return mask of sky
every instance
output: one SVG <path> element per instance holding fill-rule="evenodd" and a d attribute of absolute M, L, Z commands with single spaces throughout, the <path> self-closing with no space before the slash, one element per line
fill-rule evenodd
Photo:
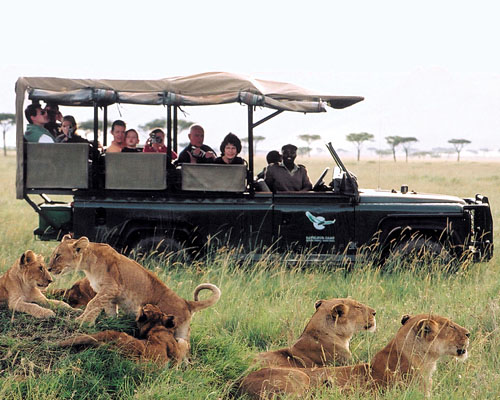
<path fill-rule="evenodd" d="M 137 1 L 121 0 L 73 2 L 56 1 L 8 0 L 2 6 L 0 73 L 0 112 L 14 112 L 14 85 L 19 76 L 42 76 L 107 79 L 154 79 L 212 71 L 228 71 L 264 79 L 288 82 L 320 92 L 336 95 L 357 95 L 365 97 L 364 101 L 346 109 L 319 114 L 284 113 L 257 128 L 254 133 L 267 139 L 258 145 L 261 151 L 276 149 L 289 142 L 304 147 L 298 136 L 304 134 L 318 134 L 323 138 L 312 147 L 324 149 L 323 143 L 331 141 L 335 147 L 354 152 L 354 145 L 345 140 L 346 134 L 364 132 L 374 134 L 374 141 L 363 146 L 366 153 L 370 147 L 387 149 L 386 136 L 411 136 L 417 138 L 416 151 L 449 146 L 448 139 L 470 139 L 469 149 L 488 149 L 500 156 L 500 56 L 498 41 L 500 37 L 499 8 L 494 1 L 433 0 L 323 1 L 191 1 Z M 216 149 L 229 131 L 242 137 L 246 136 L 246 108 L 239 105 L 185 108 L 181 117 L 205 126 L 205 142 Z M 109 107 L 109 119 L 124 119 L 129 127 L 137 127 L 156 118 L 165 117 L 166 110 L 160 107 L 117 106 Z M 61 106 L 62 114 L 72 114 L 80 121 L 92 118 L 91 110 Z M 14 144 L 14 129 L 8 133 L 8 144 Z M 269 112 L 264 110 L 258 115 L 265 116 Z"/>

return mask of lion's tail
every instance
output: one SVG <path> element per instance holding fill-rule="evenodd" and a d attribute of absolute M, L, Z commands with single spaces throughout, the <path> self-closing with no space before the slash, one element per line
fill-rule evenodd
<path fill-rule="evenodd" d="M 211 306 L 217 303 L 220 298 L 221 294 L 220 289 L 216 286 L 212 284 L 208 283 L 204 283 L 197 286 L 194 291 L 194 301 L 190 301 L 191 311 L 194 312 L 198 311 Z M 205 290 L 203 289 L 207 289 L 212 291 L 212 296 L 205 300 L 199 300 L 198 297 L 200 291 Z"/>

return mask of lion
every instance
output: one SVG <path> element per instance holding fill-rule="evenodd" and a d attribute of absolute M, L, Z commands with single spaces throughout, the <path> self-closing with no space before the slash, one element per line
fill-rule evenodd
<path fill-rule="evenodd" d="M 284 368 L 268 367 L 252 372 L 241 381 L 240 391 L 249 395 L 253 398 L 266 398 L 278 394 L 288 394 L 301 395 L 311 388 L 326 384 L 338 387 L 344 390 L 351 390 L 355 388 L 363 388 L 367 390 L 376 390 L 386 388 L 397 383 L 406 383 L 415 382 L 419 383 L 427 397 L 431 395 L 432 376 L 436 368 L 438 359 L 447 355 L 452 356 L 462 361 L 468 357 L 469 331 L 445 317 L 427 314 L 420 314 L 414 316 L 406 315 L 401 318 L 402 326 L 389 344 L 376 354 L 370 363 L 357 364 L 352 366 L 309 368 Z"/>
<path fill-rule="evenodd" d="M 47 306 L 51 304 L 67 308 L 72 309 L 70 305 L 58 300 L 47 299 L 41 290 L 46 288 L 53 281 L 43 260 L 43 256 L 35 254 L 32 250 L 27 250 L 0 278 L 0 302 L 8 302 L 8 307 L 13 311 L 24 312 L 38 318 L 45 318 L 55 316 L 55 312 L 38 304 Z"/>
<path fill-rule="evenodd" d="M 181 361 L 185 358 L 189 348 L 189 344 L 185 340 L 180 338 L 177 341 L 174 336 L 175 322 L 176 318 L 172 315 L 166 315 L 156 306 L 149 304 L 145 304 L 140 310 L 136 319 L 140 339 L 137 339 L 125 333 L 112 330 L 108 330 L 88 335 L 81 335 L 58 342 L 56 346 L 63 347 L 77 347 L 87 345 L 97 345 L 110 343 L 117 347 L 121 352 L 125 354 L 143 361 L 152 361 L 163 367 L 169 361 L 176 363 Z"/>
<path fill-rule="evenodd" d="M 66 301 L 70 306 L 74 308 L 78 308 L 86 306 L 93 297 L 95 297 L 96 293 L 92 288 L 88 279 L 86 277 L 77 281 L 73 284 L 71 288 L 67 289 L 51 289 L 47 290 L 47 294 L 54 296 L 59 297 Z"/>
<path fill-rule="evenodd" d="M 119 253 L 110 246 L 106 244 L 90 242 L 87 237 L 72 239 L 70 235 L 65 235 L 60 243 L 53 252 L 48 267 L 49 271 L 56 275 L 73 270 L 83 270 L 92 288 L 96 292 L 96 296 L 88 303 L 82 315 L 76 318 L 78 322 L 93 324 L 102 310 L 109 316 L 117 316 L 117 306 L 126 313 L 135 314 L 139 308 L 147 304 L 157 305 L 163 313 L 175 315 L 176 320 L 175 335 L 176 339 L 182 338 L 189 343 L 191 318 L 195 312 L 214 305 L 219 300 L 221 293 L 217 286 L 207 283 L 198 285 L 194 292 L 194 301 L 185 300 L 169 288 L 154 274 L 143 267 L 135 261 Z M 204 289 L 212 290 L 212 296 L 205 300 L 198 300 L 198 293 Z"/>
<path fill-rule="evenodd" d="M 290 347 L 258 354 L 255 361 L 261 366 L 271 366 L 294 367 L 300 368 L 324 366 L 332 363 L 344 365 L 350 361 L 351 355 L 349 344 L 352 337 L 355 333 L 363 330 L 374 332 L 376 328 L 375 310 L 353 299 L 341 298 L 340 299 L 320 300 L 315 303 L 316 311 L 309 321 L 299 339 Z"/>

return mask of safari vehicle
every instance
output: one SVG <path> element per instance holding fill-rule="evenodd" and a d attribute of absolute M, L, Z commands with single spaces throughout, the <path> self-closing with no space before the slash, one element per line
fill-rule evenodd
<path fill-rule="evenodd" d="M 447 252 L 457 257 L 469 256 L 475 260 L 490 259 L 493 253 L 493 224 L 488 198 L 480 194 L 467 198 L 409 192 L 404 186 L 401 191 L 360 190 L 355 178 L 345 167 L 332 146 L 328 146 L 333 159 L 332 179 L 327 179 L 328 169 L 319 177 L 311 191 L 272 193 L 254 178 L 253 133 L 260 125 L 284 112 L 318 113 L 330 108 L 342 109 L 362 101 L 362 97 L 319 94 L 287 83 L 265 81 L 227 73 L 206 73 L 198 75 L 157 80 L 101 80 L 46 78 L 19 78 L 16 85 L 17 135 L 17 198 L 26 200 L 39 215 L 39 225 L 34 232 L 41 240 L 57 240 L 70 231 L 75 237 L 87 236 L 92 241 L 105 242 L 126 253 L 151 249 L 174 251 L 184 249 L 201 250 L 209 244 L 237 247 L 242 253 L 257 256 L 269 251 L 303 253 L 315 259 L 328 257 L 334 262 L 374 254 L 383 259 L 394 250 L 427 248 L 436 253 Z M 167 116 L 166 146 L 177 151 L 177 113 L 179 108 L 236 103 L 246 106 L 248 125 L 248 165 L 184 164 L 174 168 L 169 154 L 90 153 L 88 144 L 54 144 L 26 143 L 23 139 L 23 112 L 25 99 L 55 102 L 62 106 L 94 107 L 94 144 L 97 144 L 99 112 L 104 122 L 103 132 L 107 131 L 107 107 L 116 103 L 164 106 Z M 72 201 L 65 203 L 50 201 L 50 194 L 71 195 Z M 32 198 L 41 195 L 42 203 L 36 203 Z M 256 112 L 266 114 L 256 121 Z M 125 180 L 122 172 L 126 166 L 128 173 Z"/>

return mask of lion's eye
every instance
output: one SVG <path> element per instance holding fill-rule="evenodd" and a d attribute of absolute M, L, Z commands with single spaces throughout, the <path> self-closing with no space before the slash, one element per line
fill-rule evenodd
<path fill-rule="evenodd" d="M 60 256 L 60 254 L 56 254 L 54 259 L 57 260 Z"/>
<path fill-rule="evenodd" d="M 42 271 L 43 271 L 43 267 L 41 266 L 39 266 L 39 270 Z"/>

